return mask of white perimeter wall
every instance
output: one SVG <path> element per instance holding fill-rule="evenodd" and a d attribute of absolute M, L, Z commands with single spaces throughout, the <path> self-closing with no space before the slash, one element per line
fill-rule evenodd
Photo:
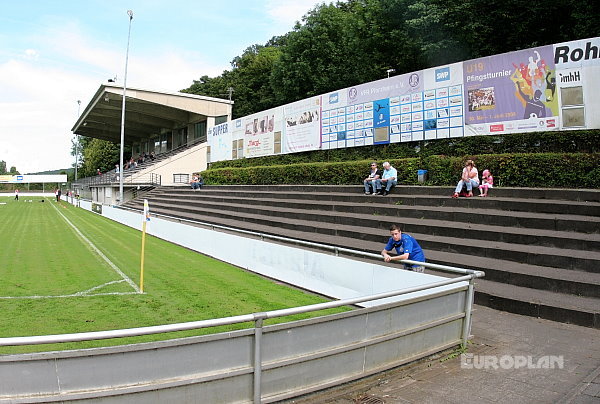
<path fill-rule="evenodd" d="M 147 226 L 147 232 L 152 235 L 251 271 L 324 295 L 339 299 L 352 298 L 429 284 L 447 279 L 439 276 L 403 270 L 401 265 L 388 266 L 354 260 L 329 254 L 311 251 L 252 238 L 245 237 L 201 227 L 192 226 L 168 220 L 152 217 Z M 102 206 L 102 215 L 123 224 L 141 230 L 142 222 L 142 214 L 109 206 Z M 443 290 L 455 290 L 468 284 L 463 282 L 425 291 L 417 292 L 391 299 L 395 301 L 428 295 Z M 146 274 L 146 283 L 152 283 L 152 274 Z M 82 202 L 82 208 L 91 209 L 91 204 Z M 376 303 L 365 303 L 364 306 L 372 306 Z M 385 240 L 382 234 L 382 247 Z M 378 300 L 377 305 L 385 302 Z"/>

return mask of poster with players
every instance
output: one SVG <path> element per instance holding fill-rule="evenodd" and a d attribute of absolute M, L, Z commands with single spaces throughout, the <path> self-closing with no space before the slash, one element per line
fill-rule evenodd
<path fill-rule="evenodd" d="M 463 69 L 465 88 L 464 100 L 465 108 L 465 130 L 472 134 L 483 134 L 520 132 L 558 128 L 558 104 L 554 84 L 556 73 L 552 45 L 482 58 L 464 62 Z"/>

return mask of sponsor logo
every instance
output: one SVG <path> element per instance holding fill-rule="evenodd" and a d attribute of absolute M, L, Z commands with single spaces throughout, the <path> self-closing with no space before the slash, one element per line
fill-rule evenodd
<path fill-rule="evenodd" d="M 574 72 L 570 72 L 567 74 L 559 73 L 559 79 L 560 83 L 566 83 L 579 82 L 581 79 L 580 72 L 578 71 L 572 71 Z"/>
<path fill-rule="evenodd" d="M 420 78 L 419 80 L 419 75 L 415 73 L 414 73 L 410 75 L 409 80 L 409 85 L 412 87 L 417 87 L 419 84 Z"/>
<path fill-rule="evenodd" d="M 358 92 L 356 88 L 354 87 L 353 87 L 348 90 L 348 98 L 351 100 L 356 100 L 357 96 L 358 96 Z"/>
<path fill-rule="evenodd" d="M 555 48 L 554 59 L 555 64 L 565 63 L 572 62 L 578 62 L 582 60 L 600 59 L 600 49 L 596 46 L 592 45 L 592 41 L 587 41 L 584 48 L 580 48 L 576 47 L 572 48 L 568 45 L 558 46 Z"/>
<path fill-rule="evenodd" d="M 224 123 L 220 125 L 212 128 L 212 136 L 217 136 L 228 133 L 228 123 Z"/>
<path fill-rule="evenodd" d="M 23 181 L 24 177 L 21 175 L 17 175 L 16 178 L 17 181 Z"/>
<path fill-rule="evenodd" d="M 241 119 L 237 119 L 235 124 L 236 126 L 236 128 L 240 128 L 242 125 Z"/>
<path fill-rule="evenodd" d="M 551 128 L 556 127 L 556 123 L 555 119 L 548 119 L 546 122 L 546 127 Z"/>
<path fill-rule="evenodd" d="M 490 125 L 490 132 L 499 132 L 504 131 L 504 125 L 502 124 L 496 124 L 494 125 Z"/>
<path fill-rule="evenodd" d="M 445 68 L 436 69 L 435 72 L 435 78 L 436 82 L 445 81 L 450 80 L 450 71 L 449 67 L 445 67 Z"/>
<path fill-rule="evenodd" d="M 333 104 L 338 103 L 339 99 L 339 96 L 337 92 L 336 93 L 330 94 L 329 97 L 329 104 Z"/>

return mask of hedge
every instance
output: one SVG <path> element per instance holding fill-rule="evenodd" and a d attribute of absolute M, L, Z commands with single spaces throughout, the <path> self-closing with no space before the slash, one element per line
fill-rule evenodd
<path fill-rule="evenodd" d="M 454 186 L 458 180 L 465 160 L 473 159 L 480 172 L 487 168 L 493 173 L 497 186 L 529 187 L 600 188 L 600 153 L 507 153 L 497 154 L 464 155 L 459 157 L 439 155 L 392 159 L 387 160 L 397 169 L 399 185 L 418 185 L 417 170 L 424 169 L 428 171 L 427 185 Z M 371 159 L 337 162 L 313 162 L 245 167 L 212 168 L 201 173 L 206 184 L 238 184 L 259 185 L 282 184 L 318 184 L 327 185 L 361 184 L 368 172 Z"/>

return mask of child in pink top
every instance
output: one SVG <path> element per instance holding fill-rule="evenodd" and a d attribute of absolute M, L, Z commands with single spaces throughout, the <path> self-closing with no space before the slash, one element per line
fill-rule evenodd
<path fill-rule="evenodd" d="M 488 169 L 485 169 L 482 173 L 482 182 L 480 186 L 479 187 L 480 193 L 479 197 L 487 197 L 488 195 L 488 190 L 489 188 L 493 188 L 493 177 Z"/>

